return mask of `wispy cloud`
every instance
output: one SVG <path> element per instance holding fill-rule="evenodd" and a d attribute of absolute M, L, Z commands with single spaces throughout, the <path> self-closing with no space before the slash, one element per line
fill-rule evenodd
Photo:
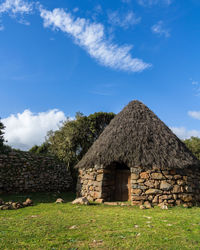
<path fill-rule="evenodd" d="M 141 19 L 140 17 L 136 17 L 135 13 L 132 11 L 130 11 L 127 13 L 120 14 L 119 11 L 108 12 L 108 19 L 110 24 L 117 26 L 127 29 L 127 28 L 136 24 L 140 23 Z"/>
<path fill-rule="evenodd" d="M 188 115 L 193 118 L 199 120 L 200 120 L 200 111 L 188 111 Z"/>
<path fill-rule="evenodd" d="M 78 6 L 77 8 L 76 6 L 73 10 L 74 13 L 78 12 L 79 10 Z"/>
<path fill-rule="evenodd" d="M 200 137 L 200 130 L 188 130 L 184 127 L 171 127 L 170 129 L 181 139 L 188 139 L 193 136 L 196 137 Z"/>
<path fill-rule="evenodd" d="M 191 78 L 189 79 L 193 87 L 194 95 L 196 96 L 200 96 L 200 82 Z"/>
<path fill-rule="evenodd" d="M 30 23 L 24 19 L 23 15 L 25 14 L 29 14 L 32 12 L 33 8 L 33 4 L 23 0 L 5 0 L 4 2 L 0 4 L 0 16 L 2 16 L 4 14 L 8 14 L 9 16 L 13 18 L 17 18 L 17 21 L 22 24 L 26 25 L 30 25 Z M 0 31 L 4 29 L 4 26 L 2 25 L 0 25 Z"/>
<path fill-rule="evenodd" d="M 163 21 L 160 21 L 151 27 L 151 31 L 155 34 L 160 35 L 158 36 L 162 36 L 169 37 L 170 36 L 170 32 L 168 28 L 167 30 L 164 26 L 164 25 Z"/>
<path fill-rule="evenodd" d="M 132 57 L 131 53 L 132 45 L 119 45 L 111 41 L 113 40 L 105 34 L 105 29 L 103 24 L 94 22 L 84 18 L 77 18 L 73 17 L 71 13 L 66 12 L 62 9 L 57 8 L 52 11 L 48 11 L 41 6 L 39 2 L 30 2 L 22 0 L 6 0 L 0 4 L 0 15 L 6 13 L 12 17 L 20 17 L 18 22 L 28 25 L 30 24 L 23 18 L 23 14 L 28 14 L 32 13 L 34 8 L 40 11 L 40 15 L 44 22 L 44 27 L 50 27 L 54 29 L 60 30 L 65 33 L 71 36 L 77 44 L 87 51 L 90 56 L 96 59 L 99 63 L 103 65 L 114 69 L 126 71 L 131 72 L 140 72 L 152 66 L 150 64 L 145 62 L 141 59 Z M 131 25 L 138 23 L 141 19 L 135 17 L 134 13 L 130 11 L 123 19 L 118 19 L 117 13 L 113 15 L 112 22 L 120 26 L 125 28 Z M 4 25 L 0 25 L 0 30 L 4 29 Z M 99 4 L 98 11 L 100 11 L 101 6 Z M 78 9 L 73 10 L 77 11 Z"/>
<path fill-rule="evenodd" d="M 5 0 L 4 2 L 0 4 L 0 13 L 7 13 L 15 15 L 16 14 L 27 14 L 31 12 L 33 8 L 33 4 L 23 0 Z"/>
<path fill-rule="evenodd" d="M 15 115 L 11 115 L 4 119 L 1 120 L 5 126 L 5 138 L 10 146 L 24 150 L 28 149 L 35 145 L 39 145 L 44 142 L 46 134 L 49 130 L 56 130 L 59 128 L 59 124 L 67 118 L 63 112 L 56 109 L 48 111 L 34 114 L 30 110 L 26 110 L 23 112 Z"/>
<path fill-rule="evenodd" d="M 192 85 L 198 85 L 200 83 L 197 81 L 192 81 Z"/>
<path fill-rule="evenodd" d="M 172 3 L 172 0 L 137 0 L 138 4 L 139 4 L 145 7 L 150 7 L 154 5 L 160 4 L 168 6 Z"/>
<path fill-rule="evenodd" d="M 66 12 L 62 9 L 57 8 L 52 11 L 49 11 L 40 7 L 40 14 L 44 21 L 44 27 L 51 27 L 54 29 L 58 29 L 65 33 L 69 34 L 74 40 L 76 44 L 77 44 L 86 50 L 90 56 L 94 58 L 101 64 L 108 67 L 115 69 L 127 71 L 132 72 L 139 72 L 144 70 L 152 66 L 140 59 L 132 57 L 130 51 L 133 47 L 128 45 L 120 46 L 115 44 L 108 39 L 106 37 L 103 24 L 92 22 L 86 19 L 82 18 L 74 18 L 71 14 Z"/>

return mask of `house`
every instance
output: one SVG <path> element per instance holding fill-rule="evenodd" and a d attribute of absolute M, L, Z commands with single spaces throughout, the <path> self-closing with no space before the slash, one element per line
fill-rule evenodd
<path fill-rule="evenodd" d="M 190 206 L 200 202 L 200 165 L 198 160 L 189 150 L 185 145 L 151 110 L 142 103 L 136 100 L 129 103 L 110 123 L 91 147 L 76 167 L 79 173 L 77 187 L 77 195 L 86 197 L 90 200 L 95 201 L 130 201 L 134 205 L 140 205 L 147 202 L 153 205 L 157 205 L 163 203 L 171 205 L 178 205 L 185 204 Z"/>

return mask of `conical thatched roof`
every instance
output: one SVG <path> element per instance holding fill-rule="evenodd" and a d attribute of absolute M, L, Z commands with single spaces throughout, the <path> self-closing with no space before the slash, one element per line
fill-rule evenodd
<path fill-rule="evenodd" d="M 199 163 L 195 156 L 187 149 L 184 143 L 180 141 L 166 125 L 148 108 L 142 103 L 138 101 L 132 101 L 114 118 L 91 147 L 80 162 L 78 163 L 76 167 L 92 167 L 97 164 L 109 165 L 113 162 L 120 162 L 125 164 L 129 167 L 140 166 L 149 168 L 153 166 L 159 167 L 163 169 L 170 168 L 183 168 L 194 165 L 198 165 Z"/>

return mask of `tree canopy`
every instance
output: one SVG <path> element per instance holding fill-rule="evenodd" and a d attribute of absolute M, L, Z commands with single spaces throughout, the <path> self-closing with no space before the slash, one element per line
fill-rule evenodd
<path fill-rule="evenodd" d="M 4 131 L 5 127 L 1 121 L 0 122 L 0 151 L 2 151 L 4 146 Z"/>
<path fill-rule="evenodd" d="M 186 145 L 195 156 L 200 160 L 200 138 L 196 137 L 192 137 L 189 139 L 184 140 L 184 142 Z"/>
<path fill-rule="evenodd" d="M 40 146 L 36 145 L 32 147 L 29 151 L 29 152 L 39 154 L 48 154 L 49 150 L 49 144 L 46 142 L 45 142 Z"/>
<path fill-rule="evenodd" d="M 86 116 L 79 112 L 77 112 L 74 120 L 68 118 L 63 124 L 57 131 L 49 131 L 47 134 L 46 141 L 40 146 L 34 145 L 29 151 L 33 153 L 42 154 L 52 154 L 56 156 L 61 160 L 65 162 L 68 168 L 70 168 L 72 172 L 74 172 L 73 168 L 77 163 L 84 155 L 88 150 L 95 140 L 97 139 L 104 129 L 110 122 L 114 118 L 115 114 L 113 113 L 99 112 Z"/>
<path fill-rule="evenodd" d="M 67 120 L 60 129 L 54 132 L 50 131 L 47 136 L 48 151 L 52 153 L 65 162 L 69 168 L 73 168 L 73 167 L 84 155 L 88 150 L 95 140 L 97 139 L 104 129 L 110 122 L 114 118 L 115 114 L 113 113 L 100 112 L 92 114 L 88 116 L 84 116 L 82 113 L 78 112 L 74 120 L 67 119 Z"/>

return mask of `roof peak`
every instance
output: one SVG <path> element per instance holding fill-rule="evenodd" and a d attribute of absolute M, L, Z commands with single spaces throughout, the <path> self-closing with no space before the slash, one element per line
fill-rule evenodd
<path fill-rule="evenodd" d="M 197 165 L 198 162 L 196 158 L 187 148 L 184 143 L 180 141 L 166 125 L 143 103 L 137 100 L 133 100 L 126 106 L 125 106 L 121 112 L 117 114 L 88 151 L 81 161 L 76 165 L 79 167 L 91 167 L 97 164 L 109 165 L 112 161 L 125 163 L 128 167 L 141 166 L 145 167 L 154 166 L 158 166 L 164 169 L 173 167 L 182 168 L 192 165 Z"/>

